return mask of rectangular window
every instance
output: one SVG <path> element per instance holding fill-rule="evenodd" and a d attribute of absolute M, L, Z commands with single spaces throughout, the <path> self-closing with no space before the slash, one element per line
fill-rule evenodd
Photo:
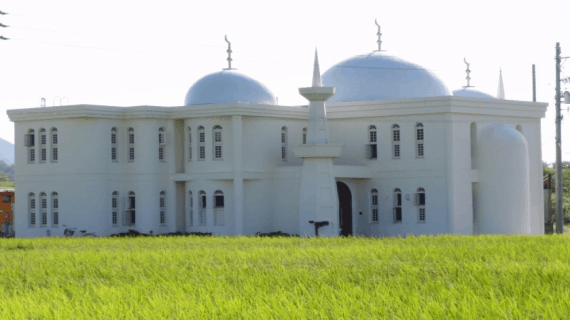
<path fill-rule="evenodd" d="M 401 222 L 402 220 L 402 208 L 400 207 L 395 207 L 394 210 L 394 221 L 397 222 Z"/>
<path fill-rule="evenodd" d="M 163 147 L 159 147 L 159 160 L 163 161 L 164 159 L 164 149 Z"/>
<path fill-rule="evenodd" d="M 419 221 L 425 221 L 425 208 L 419 208 Z"/>
<path fill-rule="evenodd" d="M 129 209 L 134 209 L 135 207 L 135 197 L 129 197 Z"/>
<path fill-rule="evenodd" d="M 117 202 L 117 198 L 113 197 L 115 198 L 112 198 L 112 206 L 113 208 L 117 208 L 118 203 Z"/>
<path fill-rule="evenodd" d="M 398 144 L 394 145 L 394 156 L 395 158 L 399 158 L 400 156 L 400 146 L 401 145 Z"/>
<path fill-rule="evenodd" d="M 417 139 L 418 141 L 422 141 L 424 137 L 423 129 L 417 129 Z"/>
<path fill-rule="evenodd" d="M 44 148 L 42 148 L 41 151 L 41 161 L 44 162 L 46 161 L 47 155 L 47 150 Z"/>
<path fill-rule="evenodd" d="M 131 210 L 130 212 L 131 224 L 135 224 L 136 220 L 136 217 L 135 210 Z"/>
<path fill-rule="evenodd" d="M 189 150 L 189 155 L 188 158 L 190 162 L 192 159 L 192 148 L 190 145 Z"/>
<path fill-rule="evenodd" d="M 25 137 L 25 146 L 34 146 L 34 135 L 32 134 L 26 134 Z"/>
<path fill-rule="evenodd" d="M 199 154 L 200 152 L 200 159 L 205 159 L 205 146 L 200 146 L 199 149 L 200 147 L 199 152 L 200 150 Z"/>
<path fill-rule="evenodd" d="M 58 150 L 57 148 L 53 148 L 52 151 L 52 161 L 57 161 L 58 159 Z"/>
<path fill-rule="evenodd" d="M 31 209 L 35 209 L 36 205 L 35 207 L 35 199 L 31 199 L 30 202 L 30 207 Z"/>
<path fill-rule="evenodd" d="M 35 149 L 31 148 L 33 149 L 30 149 L 30 162 L 34 162 L 35 160 Z"/>
<path fill-rule="evenodd" d="M 306 144 L 307 134 L 305 133 L 303 133 L 303 144 Z"/>
<path fill-rule="evenodd" d="M 132 134 L 129 134 L 129 144 L 134 144 L 134 133 L 130 133 Z"/>
<path fill-rule="evenodd" d="M 112 223 L 113 225 L 117 225 L 118 221 L 118 216 L 117 212 L 112 212 Z"/>
<path fill-rule="evenodd" d="M 41 144 L 44 145 L 46 144 L 46 136 L 47 135 L 43 134 L 41 136 Z"/>
<path fill-rule="evenodd" d="M 200 132 L 199 135 L 199 142 L 204 143 L 205 141 L 205 134 L 204 132 Z"/>
<path fill-rule="evenodd" d="M 282 160 L 286 160 L 286 147 L 283 146 L 281 149 L 283 150 L 281 150 L 282 154 Z"/>
<path fill-rule="evenodd" d="M 165 206 L 165 198 L 160 198 L 160 208 L 164 208 Z"/>
<path fill-rule="evenodd" d="M 59 221 L 58 212 L 56 211 L 54 212 L 53 213 L 53 225 L 56 226 L 57 226 Z"/>
<path fill-rule="evenodd" d="M 218 208 L 223 208 L 224 206 L 224 197 L 222 196 L 215 196 L 215 207 Z"/>
<path fill-rule="evenodd" d="M 204 209 L 206 208 L 206 196 L 204 195 L 205 196 L 201 196 L 201 200 L 202 200 L 201 204 L 201 208 Z"/>
<path fill-rule="evenodd" d="M 130 161 L 134 161 L 134 148 L 129 148 L 129 159 Z"/>
<path fill-rule="evenodd" d="M 394 130 L 393 133 L 393 141 L 400 141 L 400 134 L 399 130 Z"/>
<path fill-rule="evenodd" d="M 220 146 L 215 146 L 215 158 L 217 159 L 221 159 L 222 157 L 222 147 Z"/>
<path fill-rule="evenodd" d="M 373 195 L 372 198 L 372 204 L 373 206 L 377 206 L 378 204 L 378 195 Z"/>
<path fill-rule="evenodd" d="M 31 212 L 30 215 L 30 224 L 31 226 L 35 226 L 35 212 Z"/>
<path fill-rule="evenodd" d="M 57 134 L 52 134 L 52 144 L 56 144 L 58 143 Z"/>
<path fill-rule="evenodd" d="M 281 133 L 281 143 L 285 143 L 286 141 L 286 135 L 285 133 Z"/>
<path fill-rule="evenodd" d="M 377 145 L 375 144 L 368 144 L 370 145 L 366 145 L 367 149 L 367 158 L 370 159 L 377 159 Z"/>
<path fill-rule="evenodd" d="M 165 213 L 166 212 L 162 211 L 160 213 L 160 222 L 161 224 L 165 224 Z"/>
<path fill-rule="evenodd" d="M 214 138 L 216 139 L 213 141 L 217 142 L 221 142 L 221 132 L 215 132 Z"/>
<path fill-rule="evenodd" d="M 47 207 L 47 199 L 42 199 L 41 202 L 41 207 L 42 209 L 46 209 Z"/>
<path fill-rule="evenodd" d="M 214 213 L 214 220 L 215 218 L 214 225 L 217 226 L 224 226 L 224 212 L 223 208 L 219 208 L 221 209 L 216 209 Z"/>
<path fill-rule="evenodd" d="M 425 193 L 420 193 L 418 194 L 419 198 L 419 202 L 418 200 L 420 206 L 426 205 L 425 204 Z"/>
<path fill-rule="evenodd" d="M 378 222 L 378 209 L 374 208 L 373 210 L 372 208 L 372 221 L 374 222 Z"/>
<path fill-rule="evenodd" d="M 424 155 L 424 150 L 423 143 L 419 143 L 418 145 L 417 143 L 417 153 L 418 157 L 423 157 Z"/>
<path fill-rule="evenodd" d="M 112 160 L 115 161 L 117 160 L 117 154 L 116 149 L 114 146 L 112 149 Z"/>
<path fill-rule="evenodd" d="M 397 200 L 396 205 L 400 207 L 401 205 L 402 207 L 402 196 L 399 192 L 397 195 Z"/>
<path fill-rule="evenodd" d="M 47 224 L 47 214 L 46 212 L 42 212 L 42 226 L 48 225 Z"/>
<path fill-rule="evenodd" d="M 58 209 L 58 199 L 56 198 L 57 199 L 53 199 L 53 207 L 54 209 Z"/>
<path fill-rule="evenodd" d="M 112 144 L 116 144 L 116 134 L 114 133 L 112 133 L 111 138 L 111 142 Z"/>
<path fill-rule="evenodd" d="M 377 132 L 375 131 L 371 131 L 370 134 L 370 142 L 372 143 L 377 142 Z"/>
<path fill-rule="evenodd" d="M 159 133 L 159 144 L 165 144 L 165 138 L 164 133 Z"/>

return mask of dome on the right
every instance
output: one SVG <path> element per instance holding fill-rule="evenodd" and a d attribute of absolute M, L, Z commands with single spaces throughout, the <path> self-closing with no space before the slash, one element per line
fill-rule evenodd
<path fill-rule="evenodd" d="M 455 90 L 453 92 L 453 96 L 466 97 L 481 98 L 492 99 L 496 99 L 496 98 L 488 94 L 481 91 L 470 88 L 461 88 L 463 89 Z"/>

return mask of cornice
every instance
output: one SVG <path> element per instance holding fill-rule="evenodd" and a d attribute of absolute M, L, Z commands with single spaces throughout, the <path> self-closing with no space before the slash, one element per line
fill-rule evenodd
<path fill-rule="evenodd" d="M 235 103 L 171 107 L 145 106 L 124 107 L 91 105 L 78 105 L 38 108 L 14 109 L 6 111 L 12 122 L 27 121 L 35 121 L 59 119 L 80 119 L 93 118 L 123 120 L 146 119 L 179 119 L 230 116 L 239 116 L 269 118 L 306 120 L 308 116 L 308 108 L 303 106 L 281 106 L 261 104 Z M 535 102 L 443 96 L 394 100 L 361 101 L 357 102 L 338 102 L 327 104 L 327 117 L 331 120 L 340 119 L 385 117 L 415 115 L 460 114 L 532 118 L 544 118 L 548 104 Z"/>

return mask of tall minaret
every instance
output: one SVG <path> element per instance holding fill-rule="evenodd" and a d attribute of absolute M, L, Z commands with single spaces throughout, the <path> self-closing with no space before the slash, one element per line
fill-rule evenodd
<path fill-rule="evenodd" d="M 502 70 L 500 70 L 499 84 L 498 86 L 497 99 L 505 99 L 504 89 L 503 84 L 502 74 Z"/>
<path fill-rule="evenodd" d="M 328 226 L 319 227 L 319 236 L 340 236 L 339 221 L 338 195 L 334 173 L 332 159 L 340 156 L 343 145 L 329 143 L 329 138 L 326 115 L 325 101 L 334 95 L 335 87 L 323 87 L 319 68 L 317 52 L 315 52 L 315 58 L 312 87 L 299 88 L 300 94 L 310 101 L 307 132 L 307 140 L 305 145 L 294 146 L 293 150 L 296 156 L 304 159 L 301 186 L 299 200 L 299 236 L 315 236 L 315 226 L 308 221 L 320 222 L 325 221 L 329 222 Z"/>

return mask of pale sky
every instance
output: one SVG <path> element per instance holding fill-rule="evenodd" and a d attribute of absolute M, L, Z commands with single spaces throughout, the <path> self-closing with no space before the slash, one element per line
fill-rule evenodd
<path fill-rule="evenodd" d="M 232 43 L 232 67 L 266 85 L 279 100 L 279 105 L 299 105 L 307 103 L 298 93 L 298 87 L 310 86 L 314 50 L 317 46 L 322 73 L 331 66 L 354 55 L 368 54 L 377 48 L 375 18 L 382 27 L 383 50 L 435 72 L 452 91 L 466 85 L 464 56 L 470 64 L 471 83 L 476 89 L 495 96 L 497 92 L 499 72 L 502 68 L 506 99 L 532 101 L 532 64 L 536 65 L 537 101 L 550 103 L 542 124 L 543 161 L 555 162 L 555 60 L 555 43 L 560 42 L 563 57 L 570 56 L 570 1 L 314 1 L 171 1 L 127 1 L 9 0 L 1 3 L 0 23 L 11 27 L 0 29 L 0 34 L 11 40 L 0 41 L 0 137 L 14 143 L 14 127 L 5 110 L 39 107 L 41 97 L 46 98 L 47 106 L 59 105 L 61 96 L 64 104 L 92 104 L 118 106 L 152 105 L 163 106 L 182 106 L 187 91 L 194 82 L 206 75 L 227 68 L 225 34 Z M 563 123 L 563 160 L 570 160 L 570 139 L 565 139 L 570 123 L 567 119 Z M 562 77 L 570 77 L 570 62 L 562 68 Z M 569 119 L 568 105 L 563 105 L 563 115 Z"/>

